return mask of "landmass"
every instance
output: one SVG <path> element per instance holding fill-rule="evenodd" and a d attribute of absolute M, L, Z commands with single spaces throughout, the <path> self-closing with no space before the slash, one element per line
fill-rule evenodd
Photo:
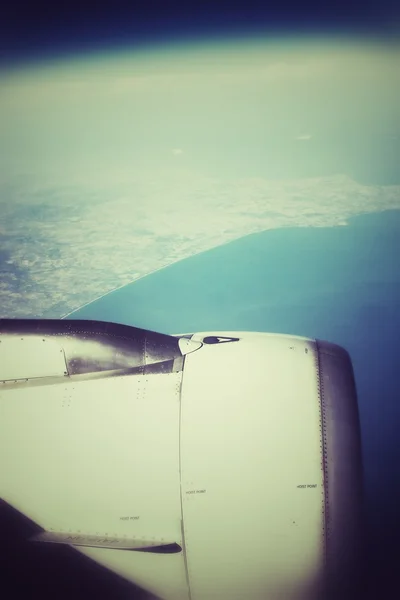
<path fill-rule="evenodd" d="M 190 173 L 170 175 L 161 173 L 154 177 L 130 177 L 105 185 L 74 182 L 37 184 L 30 178 L 10 178 L 0 186 L 0 241 L 0 318 L 41 317 L 58 318 L 112 290 L 177 261 L 249 234 L 282 227 L 317 227 L 346 226 L 349 217 L 386 210 L 400 209 L 400 185 L 378 186 L 363 185 L 344 175 L 286 181 L 251 178 L 232 180 L 192 177 Z"/>

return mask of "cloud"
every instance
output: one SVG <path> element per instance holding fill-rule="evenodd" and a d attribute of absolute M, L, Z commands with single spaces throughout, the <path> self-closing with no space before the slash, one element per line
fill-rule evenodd
<path fill-rule="evenodd" d="M 311 139 L 312 137 L 312 135 L 307 133 L 308 134 L 303 134 L 296 137 L 295 139 L 298 140 L 303 141 L 307 141 Z"/>
<path fill-rule="evenodd" d="M 179 148 L 174 148 L 172 151 L 173 154 L 175 155 L 179 155 L 183 153 L 183 150 Z"/>

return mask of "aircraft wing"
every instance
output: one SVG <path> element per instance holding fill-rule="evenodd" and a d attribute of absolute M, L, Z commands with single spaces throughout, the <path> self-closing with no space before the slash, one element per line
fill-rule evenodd
<path fill-rule="evenodd" d="M 343 348 L 327 342 L 295 336 L 247 332 L 205 332 L 172 336 L 112 323 L 65 320 L 0 320 L 0 497 L 41 526 L 33 541 L 69 545 L 165 600 L 242 599 L 318 599 L 327 581 L 347 576 L 357 549 L 360 527 L 362 465 L 356 390 L 350 357 Z"/>

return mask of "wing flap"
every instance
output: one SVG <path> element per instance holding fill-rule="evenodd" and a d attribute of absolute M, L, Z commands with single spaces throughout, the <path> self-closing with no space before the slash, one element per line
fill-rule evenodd
<path fill-rule="evenodd" d="M 173 541 L 161 538 L 156 540 L 147 540 L 124 537 L 113 537 L 97 535 L 89 535 L 78 533 L 63 532 L 43 531 L 31 537 L 28 541 L 49 543 L 64 544 L 75 546 L 82 546 L 98 548 L 103 548 L 123 550 L 132 550 L 153 552 L 166 553 L 180 552 L 182 549 L 180 545 Z"/>

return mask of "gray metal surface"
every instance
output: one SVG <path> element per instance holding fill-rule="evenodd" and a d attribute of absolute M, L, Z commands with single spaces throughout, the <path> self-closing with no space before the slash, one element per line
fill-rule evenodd
<path fill-rule="evenodd" d="M 65 375 L 97 374 L 106 371 L 119 371 L 132 373 L 134 368 L 142 374 L 171 372 L 179 364 L 173 362 L 182 356 L 179 346 L 179 338 L 146 330 L 118 324 L 95 321 L 39 319 L 1 319 L 0 324 L 0 338 L 6 344 L 8 339 L 13 341 L 12 352 L 23 365 L 25 353 L 27 360 L 33 355 L 32 342 L 37 344 L 34 349 L 36 353 L 43 352 L 46 342 L 58 342 L 58 352 L 63 351 L 65 358 Z M 3 368 L 7 373 L 7 359 Z M 0 379 L 5 380 L 6 376 L 2 377 L 0 372 Z M 44 376 L 42 371 L 37 376 Z M 49 377 L 55 373 L 49 372 Z M 29 348 L 26 347 L 29 339 Z"/>
<path fill-rule="evenodd" d="M 323 341 L 317 340 L 319 382 L 322 420 L 323 468 L 324 472 L 326 563 L 329 580 L 335 587 L 351 584 L 361 553 L 363 527 L 362 512 L 362 498 L 363 494 L 361 440 L 357 395 L 351 359 L 346 350 L 337 345 Z"/>

